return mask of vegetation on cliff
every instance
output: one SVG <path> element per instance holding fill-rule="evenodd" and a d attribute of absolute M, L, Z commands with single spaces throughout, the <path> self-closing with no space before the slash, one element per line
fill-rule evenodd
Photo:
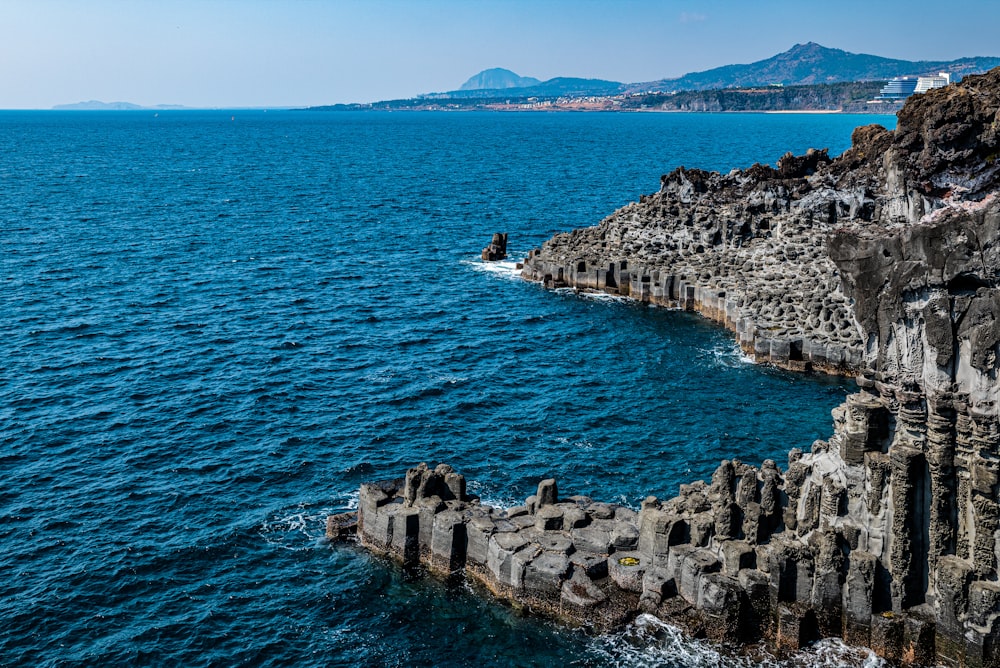
<path fill-rule="evenodd" d="M 633 84 L 645 90 L 668 91 L 701 90 L 737 87 L 759 87 L 771 84 L 804 85 L 882 80 L 905 75 L 929 75 L 944 71 L 952 72 L 958 77 L 984 71 L 1000 65 L 1000 57 L 973 57 L 947 61 L 910 61 L 844 51 L 809 42 L 805 44 L 797 44 L 787 51 L 754 63 L 729 65 L 701 72 L 691 73 L 676 79 L 666 79 L 648 84 Z"/>
<path fill-rule="evenodd" d="M 871 105 L 867 103 L 877 96 L 885 81 L 868 81 L 816 85 L 772 86 L 750 89 L 721 89 L 667 93 L 653 93 L 631 96 L 622 101 L 621 109 L 628 110 L 697 111 L 713 112 L 744 111 L 826 110 L 835 111 L 868 112 L 895 111 L 895 106 Z"/>

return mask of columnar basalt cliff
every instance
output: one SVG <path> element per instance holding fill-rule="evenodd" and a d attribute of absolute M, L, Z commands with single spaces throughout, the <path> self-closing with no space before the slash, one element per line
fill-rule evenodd
<path fill-rule="evenodd" d="M 776 168 L 758 164 L 724 174 L 681 167 L 661 178 L 661 190 L 615 212 L 597 226 L 557 235 L 525 258 L 523 276 L 553 286 L 610 292 L 653 303 L 696 310 L 736 331 L 741 346 L 756 359 L 795 369 L 807 368 L 849 374 L 864 368 L 866 335 L 855 318 L 838 269 L 827 251 L 828 238 L 837 230 L 863 224 L 914 224 L 934 210 L 981 199 L 998 183 L 995 127 L 997 71 L 955 85 L 914 97 L 899 115 L 898 129 L 892 133 L 877 125 L 856 129 L 851 149 L 832 161 L 825 151 L 810 150 L 805 156 L 784 155 Z"/>
<path fill-rule="evenodd" d="M 784 471 L 772 460 L 758 466 L 723 460 L 710 481 L 682 485 L 678 497 L 663 501 L 648 496 L 638 512 L 582 497 L 559 498 L 554 480 L 544 481 L 524 505 L 504 510 L 485 506 L 466 494 L 464 480 L 447 466 L 412 468 L 402 480 L 362 486 L 358 519 L 359 540 L 370 548 L 446 573 L 463 572 L 503 597 L 540 612 L 605 629 L 643 610 L 710 637 L 794 648 L 821 636 L 839 636 L 901 663 L 1000 666 L 1000 220 L 1000 69 L 912 99 L 901 113 L 894 133 L 874 125 L 856 130 L 852 148 L 832 161 L 821 151 L 782 159 L 777 169 L 758 166 L 724 175 L 679 169 L 664 178 L 661 192 L 621 210 L 594 228 L 558 236 L 527 258 L 524 275 L 555 285 L 616 292 L 647 301 L 696 309 L 736 330 L 741 343 L 759 358 L 790 366 L 857 372 L 860 390 L 834 411 L 833 436 L 813 444 L 809 453 L 793 448 Z M 331 518 L 330 536 L 343 534 L 345 521 Z"/>
<path fill-rule="evenodd" d="M 662 190 L 622 209 L 595 226 L 556 236 L 525 258 L 523 276 L 551 287 L 568 287 L 619 294 L 645 302 L 696 310 L 736 331 L 742 348 L 757 359 L 796 369 L 812 368 L 842 374 L 862 366 L 863 339 L 840 283 L 837 270 L 826 252 L 824 240 L 844 216 L 873 216 L 875 204 L 862 187 L 843 194 L 835 189 L 826 151 L 811 151 L 804 156 L 785 155 L 776 169 L 760 164 L 724 175 L 682 168 L 662 177 Z"/>

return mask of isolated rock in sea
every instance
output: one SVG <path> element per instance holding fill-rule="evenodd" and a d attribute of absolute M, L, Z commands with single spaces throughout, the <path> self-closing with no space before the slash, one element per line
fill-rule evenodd
<path fill-rule="evenodd" d="M 495 233 L 492 238 L 490 245 L 483 249 L 481 257 L 483 261 L 498 261 L 506 259 L 507 255 L 506 251 L 507 247 L 507 233 Z"/>
<path fill-rule="evenodd" d="M 446 466 L 412 468 L 402 480 L 362 486 L 357 529 L 362 544 L 411 564 L 424 563 L 440 573 L 464 572 L 501 596 L 545 614 L 601 628 L 616 627 L 642 610 L 704 636 L 734 642 L 766 641 L 789 650 L 820 637 L 838 636 L 902 663 L 1000 667 L 1000 189 L 1000 69 L 910 99 L 893 133 L 875 125 L 855 130 L 852 148 L 831 161 L 824 151 L 783 157 L 776 169 L 759 165 L 727 175 L 680 169 L 664 177 L 661 191 L 619 211 L 594 228 L 557 236 L 525 260 L 525 275 L 548 284 L 611 292 L 700 311 L 736 330 L 742 345 L 759 359 L 790 367 L 858 373 L 859 390 L 833 411 L 833 435 L 805 452 L 793 448 L 784 471 L 770 459 L 757 466 L 723 460 L 709 481 L 682 485 L 677 498 L 644 500 L 639 511 L 557 493 L 555 480 L 544 481 L 524 505 L 506 510 L 485 506 L 465 493 L 464 479 Z"/>

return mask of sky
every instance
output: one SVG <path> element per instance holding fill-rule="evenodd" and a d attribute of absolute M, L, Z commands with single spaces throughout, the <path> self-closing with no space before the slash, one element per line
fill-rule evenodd
<path fill-rule="evenodd" d="M 1000 56 L 1000 0 L 955 0 L 945 3 L 922 0 L 617 0 L 211 0 L 0 0 L 0 109 L 39 109 L 87 100 L 125 101 L 143 105 L 174 104 L 196 107 L 275 107 L 375 101 L 455 89 L 483 68 L 503 67 L 541 79 L 569 76 L 641 83 L 729 64 L 754 62 L 809 41 L 849 51 L 912 60 L 949 60 L 965 56 Z"/>

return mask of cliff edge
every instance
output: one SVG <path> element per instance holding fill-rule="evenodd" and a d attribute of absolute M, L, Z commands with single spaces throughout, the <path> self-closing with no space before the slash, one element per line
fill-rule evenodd
<path fill-rule="evenodd" d="M 866 645 L 886 644 L 871 634 L 906 617 L 934 623 L 938 658 L 973 665 L 1000 664 L 998 557 L 1000 550 L 998 379 L 1000 241 L 1000 69 L 912 98 L 899 114 L 895 132 L 874 125 L 855 130 L 850 150 L 831 161 L 823 151 L 781 158 L 776 169 L 758 165 L 724 175 L 679 169 L 664 177 L 661 191 L 613 214 L 597 227 L 558 236 L 527 258 L 523 275 L 550 284 L 620 292 L 642 300 L 693 308 L 736 329 L 741 345 L 758 359 L 783 366 L 859 373 L 860 391 L 834 412 L 836 434 L 804 456 L 793 455 L 784 476 L 771 475 L 785 509 L 769 512 L 769 550 L 806 550 L 793 559 L 796 585 L 776 600 L 806 602 L 818 614 L 823 630 Z M 717 526 L 714 542 L 734 534 L 746 541 L 746 531 Z M 724 464 L 712 485 L 732 477 Z M 761 469 L 755 503 L 768 478 Z M 729 499 L 731 483 L 715 493 Z M 799 584 L 803 568 L 814 572 Z M 716 520 L 730 512 L 718 506 Z"/>
<path fill-rule="evenodd" d="M 544 481 L 522 507 L 488 508 L 466 494 L 464 479 L 448 467 L 415 467 L 401 480 L 362 486 L 357 527 L 362 545 L 444 573 L 463 572 L 500 596 L 571 621 L 603 627 L 618 625 L 642 610 L 680 624 L 693 633 L 729 641 L 767 641 L 780 648 L 794 648 L 823 636 L 839 636 L 899 663 L 1000 667 L 1000 196 L 1000 69 L 911 99 L 901 113 L 895 132 L 874 125 L 855 130 L 851 149 L 831 160 L 823 150 L 782 158 L 777 169 L 758 165 L 724 175 L 681 168 L 664 177 L 660 192 L 620 210 L 595 227 L 557 236 L 525 260 L 525 276 L 550 284 L 613 292 L 641 300 L 696 309 L 736 330 L 742 345 L 761 359 L 792 367 L 858 373 L 859 390 L 833 411 L 833 435 L 805 452 L 794 448 L 783 471 L 773 460 L 758 466 L 724 460 L 709 481 L 683 485 L 677 498 L 648 497 L 638 512 L 583 497 L 560 498 L 554 480 Z M 332 519 L 330 536 L 341 535 L 341 524 Z"/>
<path fill-rule="evenodd" d="M 827 246 L 836 230 L 863 227 L 887 228 L 919 222 L 926 214 L 980 200 L 998 184 L 996 112 L 998 69 L 984 75 L 967 77 L 962 83 L 913 97 L 901 112 L 894 133 L 876 125 L 856 129 L 850 150 L 832 160 L 825 150 L 781 157 L 776 168 L 759 164 L 724 174 L 681 167 L 661 178 L 661 190 L 619 210 L 596 226 L 556 235 L 524 260 L 523 277 L 551 286 L 603 291 L 653 303 L 699 311 L 735 331 L 742 348 L 757 360 L 796 370 L 811 369 L 851 375 L 866 367 L 867 335 L 856 316 Z"/>

